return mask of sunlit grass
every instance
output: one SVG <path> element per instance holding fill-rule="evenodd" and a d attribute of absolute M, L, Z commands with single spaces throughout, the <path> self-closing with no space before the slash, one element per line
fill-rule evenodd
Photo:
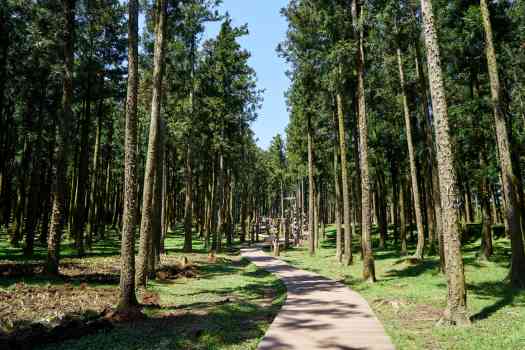
<path fill-rule="evenodd" d="M 512 349 L 521 350 L 525 349 L 525 292 L 511 289 L 505 281 L 508 271 L 510 252 L 508 240 L 502 238 L 495 241 L 495 256 L 488 262 L 479 262 L 476 257 L 479 246 L 479 241 L 464 245 L 464 256 L 468 297 L 468 309 L 474 320 L 472 327 L 462 328 L 436 325 L 446 304 L 447 290 L 445 276 L 438 272 L 439 259 L 435 256 L 426 257 L 423 264 L 411 265 L 400 258 L 396 247 L 390 246 L 383 250 L 375 249 L 376 273 L 379 281 L 372 285 L 361 280 L 362 266 L 359 254 L 354 255 L 354 265 L 347 267 L 341 266 L 335 259 L 334 227 L 329 227 L 328 237 L 315 256 L 310 256 L 305 248 L 294 249 L 282 253 L 282 259 L 296 266 L 342 281 L 365 297 L 384 324 L 386 330 L 398 349 L 448 349 L 473 350 Z"/>
<path fill-rule="evenodd" d="M 147 293 L 159 294 L 160 307 L 147 307 L 144 311 L 148 318 L 144 320 L 118 325 L 112 330 L 57 344 L 51 344 L 41 348 L 48 350 L 54 349 L 63 350 L 93 350 L 108 349 L 123 350 L 134 349 L 138 350 L 155 349 L 213 349 L 236 350 L 255 349 L 284 301 L 286 294 L 285 287 L 277 278 L 266 272 L 258 269 L 246 260 L 240 258 L 238 246 L 222 254 L 217 254 L 215 261 L 210 261 L 202 242 L 194 239 L 194 252 L 190 254 L 182 253 L 183 235 L 180 231 L 169 234 L 165 243 L 168 256 L 181 258 L 185 255 L 197 268 L 197 278 L 182 277 L 175 280 L 165 281 L 150 281 Z M 63 263 L 97 264 L 106 262 L 118 265 L 120 246 L 117 233 L 112 233 L 105 240 L 97 242 L 84 258 L 78 259 L 70 242 L 65 242 L 62 248 Z M 45 247 L 37 247 L 35 254 L 31 259 L 24 258 L 20 248 L 11 248 L 3 238 L 0 242 L 0 258 L 3 262 L 30 263 L 42 263 L 45 258 Z M 1 279 L 0 288 L 12 289 L 16 283 L 23 283 L 37 287 L 52 284 L 60 285 L 66 283 L 61 278 L 53 279 L 43 276 L 35 276 Z M 118 283 L 98 283 L 99 288 L 118 288 Z M 72 285 L 77 286 L 81 283 L 73 281 Z"/>

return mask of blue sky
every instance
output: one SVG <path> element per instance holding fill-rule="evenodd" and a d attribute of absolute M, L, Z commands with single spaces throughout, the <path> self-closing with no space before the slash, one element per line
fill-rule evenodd
<path fill-rule="evenodd" d="M 232 18 L 234 25 L 248 24 L 250 34 L 241 39 L 240 44 L 251 53 L 250 65 L 254 68 L 257 74 L 259 88 L 265 90 L 263 106 L 259 113 L 259 117 L 252 127 L 258 139 L 258 145 L 264 149 L 268 148 L 272 137 L 278 133 L 284 134 L 285 128 L 289 121 L 284 95 L 290 83 L 285 74 L 287 68 L 284 61 L 276 52 L 276 47 L 285 37 L 287 26 L 285 19 L 280 15 L 280 9 L 287 5 L 288 0 L 223 0 L 220 10 L 223 13 L 228 12 Z M 220 27 L 219 23 L 212 23 L 207 26 L 205 38 L 216 35 Z"/>

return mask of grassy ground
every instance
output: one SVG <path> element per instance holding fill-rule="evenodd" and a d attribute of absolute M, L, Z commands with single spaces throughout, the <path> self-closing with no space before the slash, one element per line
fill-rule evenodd
<path fill-rule="evenodd" d="M 475 255 L 479 247 L 479 242 L 467 243 L 464 248 L 464 257 L 468 290 L 468 307 L 473 319 L 473 326 L 465 328 L 458 328 L 436 325 L 446 304 L 446 279 L 438 271 L 439 260 L 435 257 L 426 257 L 425 262 L 419 265 L 411 265 L 401 260 L 396 247 L 389 247 L 383 250 L 375 249 L 377 283 L 372 285 L 361 280 L 362 265 L 359 256 L 355 256 L 354 266 L 342 267 L 335 259 L 335 228 L 329 227 L 327 236 L 316 255 L 311 257 L 305 248 L 294 249 L 282 253 L 282 259 L 297 267 L 315 272 L 343 282 L 363 295 L 383 322 L 397 349 L 407 350 L 434 349 L 475 350 L 492 349 L 521 350 L 525 349 L 525 292 L 512 289 L 503 281 L 507 274 L 510 252 L 508 241 L 501 239 L 495 241 L 495 254 L 491 262 L 478 262 Z"/>
<path fill-rule="evenodd" d="M 41 347 L 41 349 L 77 350 L 84 349 L 141 349 L 255 349 L 285 299 L 285 288 L 276 278 L 240 258 L 238 249 L 218 256 L 211 262 L 201 244 L 196 242 L 194 254 L 184 254 L 179 250 L 182 246 L 182 235 L 178 233 L 169 236 L 166 243 L 168 255 L 162 262 L 168 265 L 186 255 L 195 267 L 196 278 L 185 277 L 149 283 L 148 291 L 143 296 L 149 298 L 150 305 L 145 308 L 147 319 L 117 325 L 113 330 L 64 342 Z M 0 280 L 0 317 L 10 312 L 11 327 L 49 317 L 64 306 L 68 312 L 81 313 L 93 312 L 115 304 L 118 286 L 118 265 L 119 243 L 115 240 L 110 239 L 97 243 L 86 258 L 76 259 L 71 247 L 65 246 L 61 278 L 51 280 L 40 275 L 38 267 L 46 253 L 39 248 L 33 261 L 24 260 L 19 250 L 10 248 L 6 244 L 0 245 L 0 267 L 4 266 L 4 276 Z M 35 265 L 38 270 L 9 271 L 5 266 L 13 265 L 17 267 Z"/>

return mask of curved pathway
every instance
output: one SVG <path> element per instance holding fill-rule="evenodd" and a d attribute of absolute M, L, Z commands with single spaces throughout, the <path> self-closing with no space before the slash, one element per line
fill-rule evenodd
<path fill-rule="evenodd" d="M 262 251 L 260 247 L 242 249 L 241 254 L 256 265 L 278 276 L 285 283 L 287 290 L 287 300 L 259 345 L 258 350 L 309 350 L 318 349 L 341 350 L 391 350 L 395 349 L 380 323 L 365 300 L 358 294 L 342 284 L 307 271 L 297 269 L 282 261 L 269 256 Z"/>

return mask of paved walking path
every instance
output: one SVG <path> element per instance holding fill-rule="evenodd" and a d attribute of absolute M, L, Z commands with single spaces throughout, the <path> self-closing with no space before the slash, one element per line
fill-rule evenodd
<path fill-rule="evenodd" d="M 284 262 L 269 256 L 258 247 L 242 249 L 242 255 L 250 260 L 256 265 L 278 276 L 285 283 L 287 290 L 287 300 L 259 345 L 258 350 L 311 350 L 315 349 L 342 350 L 391 350 L 395 349 L 380 323 L 365 300 L 358 294 L 342 284 L 313 273 L 294 268 Z"/>

